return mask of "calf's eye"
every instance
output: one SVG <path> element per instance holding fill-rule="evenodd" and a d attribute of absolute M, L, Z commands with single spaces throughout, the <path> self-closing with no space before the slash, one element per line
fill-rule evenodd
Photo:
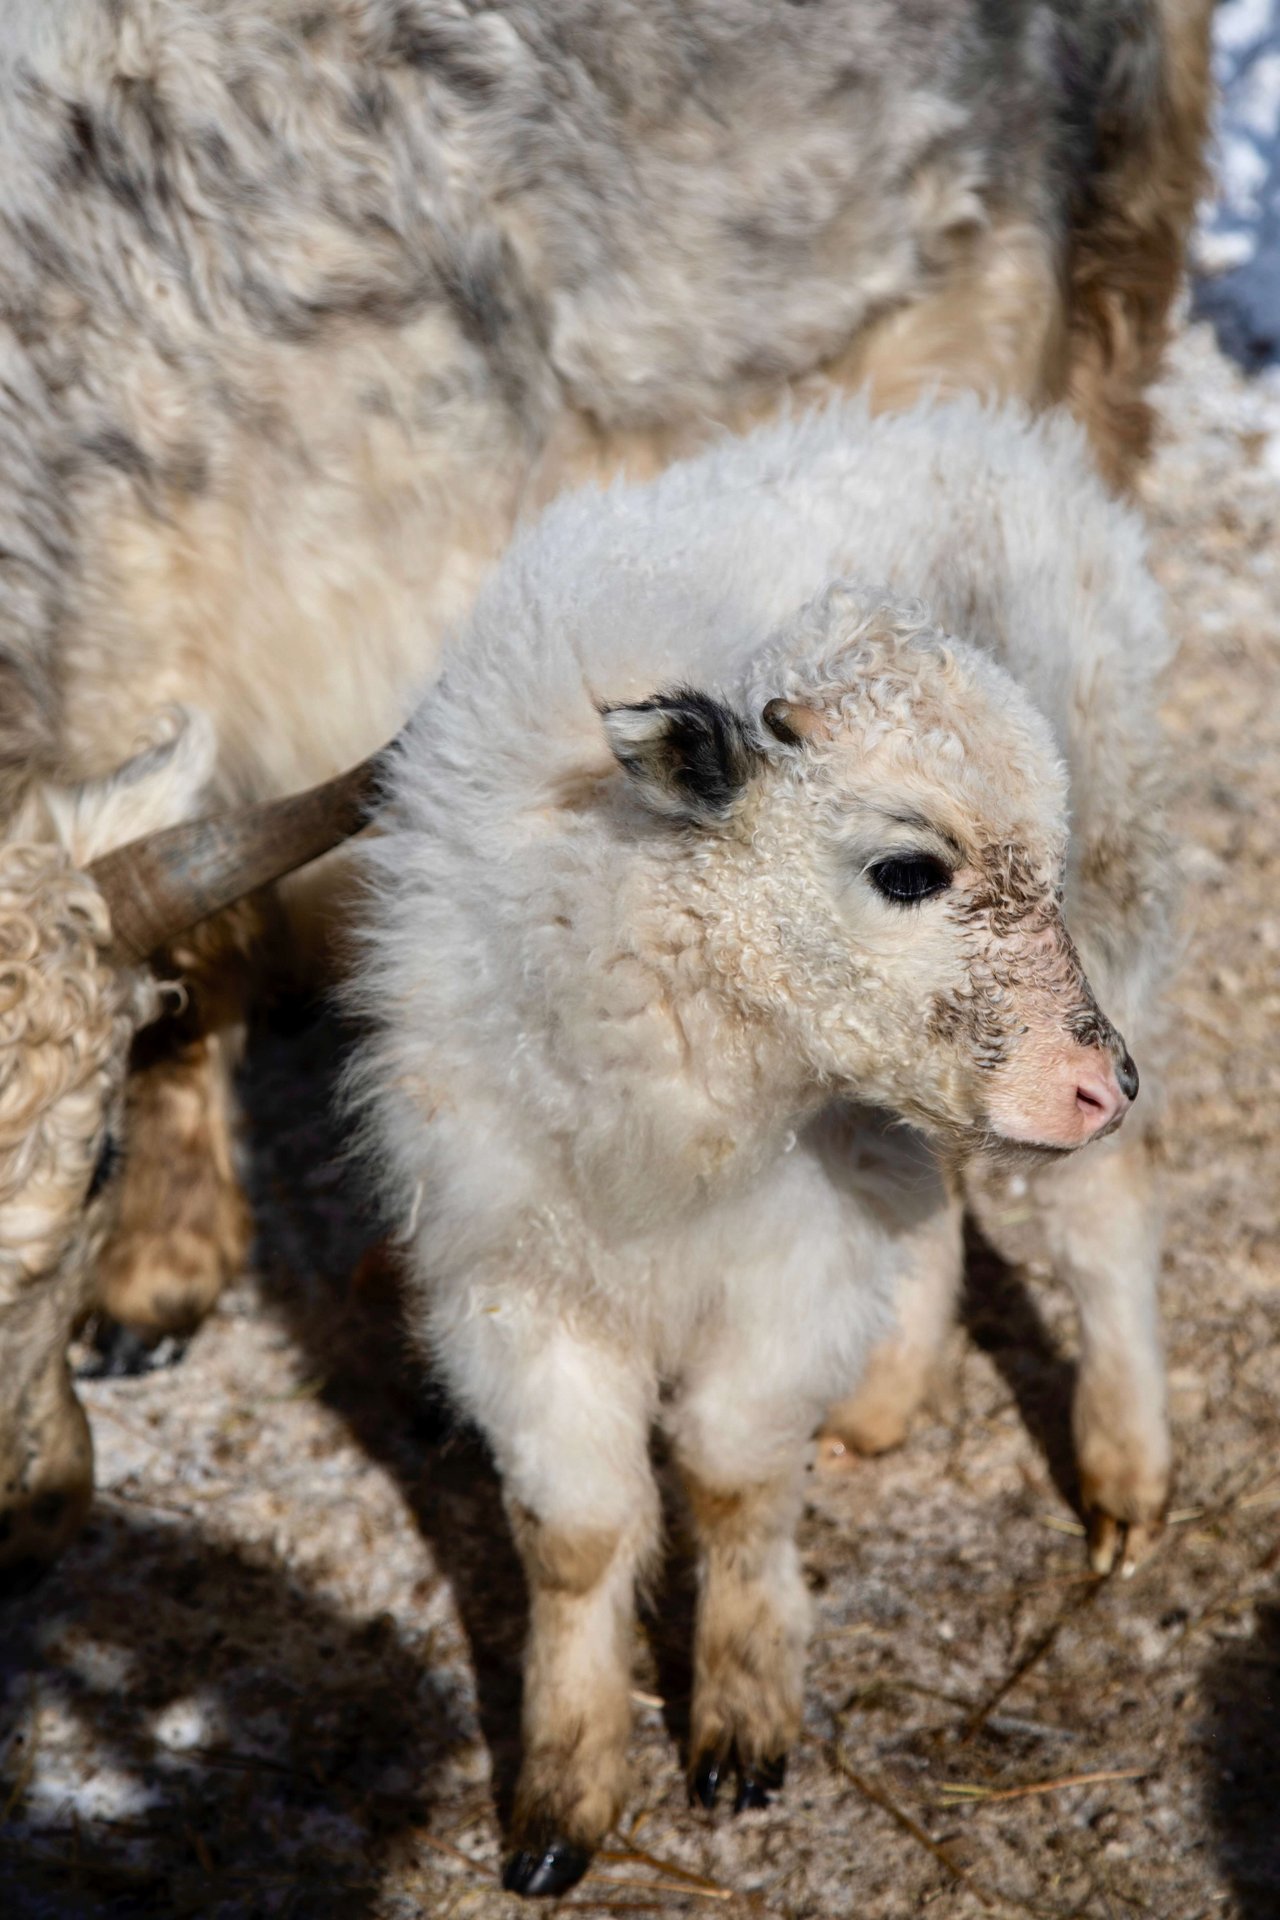
<path fill-rule="evenodd" d="M 903 855 L 878 861 L 869 870 L 869 877 L 877 890 L 884 898 L 901 903 L 914 903 L 944 890 L 950 885 L 951 873 L 941 861 L 925 855 Z"/>

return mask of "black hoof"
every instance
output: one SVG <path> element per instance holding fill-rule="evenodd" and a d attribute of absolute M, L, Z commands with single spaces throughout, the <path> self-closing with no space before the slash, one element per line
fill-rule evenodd
<path fill-rule="evenodd" d="M 742 1771 L 734 1808 L 735 1813 L 765 1807 L 770 1804 L 771 1795 L 781 1790 L 785 1780 L 786 1754 L 758 1763 L 753 1767 Z"/>
<path fill-rule="evenodd" d="M 725 1758 L 720 1752 L 713 1750 L 704 1753 L 697 1759 L 691 1772 L 689 1790 L 691 1803 L 696 1802 L 709 1811 L 714 1809 L 725 1770 Z"/>
<path fill-rule="evenodd" d="M 508 1859 L 501 1881 L 505 1890 L 527 1897 L 555 1897 L 565 1892 L 579 1881 L 587 1871 L 591 1858 L 590 1852 L 566 1841 L 554 1840 L 539 1849 L 522 1849 Z"/>
<path fill-rule="evenodd" d="M 132 1378 L 175 1365 L 183 1358 L 189 1342 L 169 1335 L 151 1340 L 119 1322 L 103 1316 L 99 1318 L 94 1334 L 94 1355 L 77 1369 L 77 1377 L 90 1380 Z"/>

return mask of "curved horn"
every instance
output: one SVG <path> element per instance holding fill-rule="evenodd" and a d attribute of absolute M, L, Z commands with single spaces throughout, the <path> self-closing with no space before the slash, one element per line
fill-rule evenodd
<path fill-rule="evenodd" d="M 112 954 L 124 963 L 143 960 L 190 927 L 326 852 L 365 826 L 376 797 L 385 748 L 347 772 L 306 791 L 235 812 L 185 823 L 142 837 L 97 859 L 86 870 L 107 902 L 112 923 Z"/>

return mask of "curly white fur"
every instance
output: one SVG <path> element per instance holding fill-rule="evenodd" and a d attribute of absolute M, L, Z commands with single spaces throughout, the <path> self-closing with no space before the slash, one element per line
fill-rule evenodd
<path fill-rule="evenodd" d="M 109 1145 L 119 1148 L 125 1080 L 134 1035 L 161 1012 L 168 991 L 143 967 L 123 966 L 111 952 L 107 903 L 77 863 L 191 814 L 208 786 L 214 748 L 206 718 L 174 710 L 155 715 L 136 754 L 113 774 L 75 788 L 46 786 L 31 791 L 21 812 L 21 829 L 34 837 L 0 845 L 0 1351 L 0 1519 L 0 1568 L 9 1573 L 45 1562 L 74 1531 L 87 1503 L 92 1471 L 87 1428 L 68 1379 L 65 1354 L 72 1327 L 91 1302 L 92 1270 L 112 1223 L 116 1188 L 110 1180 L 94 1183 Z"/>
<path fill-rule="evenodd" d="M 110 935 L 105 905 L 90 881 L 57 849 L 15 845 L 0 849 L 0 1305 L 12 1297 L 15 1287 L 59 1264 L 67 1250 L 69 1225 L 78 1229 L 109 1114 L 118 1100 L 133 1032 L 157 1010 L 156 990 L 141 973 L 121 972 L 104 953 Z"/>

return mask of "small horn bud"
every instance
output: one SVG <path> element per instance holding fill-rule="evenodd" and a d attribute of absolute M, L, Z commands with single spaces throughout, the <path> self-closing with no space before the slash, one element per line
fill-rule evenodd
<path fill-rule="evenodd" d="M 767 702 L 762 711 L 763 723 L 783 745 L 801 746 L 820 738 L 830 739 L 830 729 L 824 717 L 814 709 L 793 703 L 781 698 L 774 698 Z"/>

